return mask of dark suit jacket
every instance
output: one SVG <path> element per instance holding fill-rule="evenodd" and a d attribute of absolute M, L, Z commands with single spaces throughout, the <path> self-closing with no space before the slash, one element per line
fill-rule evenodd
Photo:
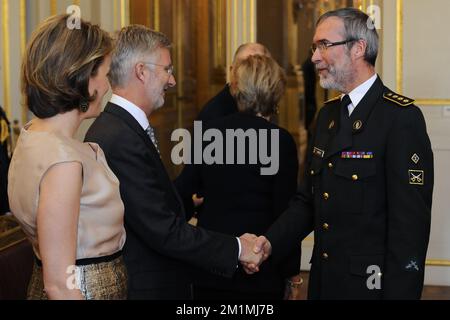
<path fill-rule="evenodd" d="M 320 111 L 313 145 L 308 154 L 308 167 L 310 171 L 305 184 L 295 197 L 291 206 L 271 228 L 266 235 L 273 245 L 273 256 L 286 254 L 284 247 L 287 243 L 301 239 L 314 229 L 315 239 L 309 285 L 309 299 L 419 299 L 422 293 L 426 253 L 429 239 L 433 183 L 433 155 L 423 116 L 419 108 L 412 104 L 413 100 L 393 93 L 378 78 L 344 125 L 340 110 L 340 99 L 332 100 Z M 366 158 L 357 158 L 356 152 L 365 152 Z"/>
<path fill-rule="evenodd" d="M 197 120 L 202 121 L 206 124 L 208 122 L 215 119 L 221 118 L 234 113 L 238 112 L 237 104 L 230 92 L 228 83 L 220 92 L 209 101 L 205 105 L 199 114 Z"/>
<path fill-rule="evenodd" d="M 219 130 L 225 138 L 227 129 L 241 129 L 247 133 L 249 129 L 260 130 L 278 130 L 279 134 L 279 171 L 274 175 L 261 175 L 260 170 L 262 166 L 258 159 L 258 164 L 248 164 L 249 146 L 246 142 L 246 164 L 234 164 L 192 165 L 194 176 L 188 177 L 185 170 L 175 182 L 181 193 L 188 199 L 201 188 L 203 190 L 204 200 L 203 210 L 198 216 L 198 225 L 216 231 L 238 236 L 245 233 L 263 234 L 276 219 L 287 207 L 289 201 L 296 191 L 297 183 L 298 162 L 296 145 L 291 135 L 285 130 L 262 118 L 239 112 L 228 116 L 208 122 L 204 130 L 213 129 Z M 288 277 L 299 273 L 301 248 L 299 242 L 289 244 L 289 257 L 278 264 L 274 264 L 270 259 L 262 265 L 259 273 L 249 276 L 241 268 L 231 280 L 212 276 L 203 272 L 199 274 L 196 285 L 219 290 L 232 290 L 241 292 L 278 293 L 283 292 L 284 280 Z M 227 152 L 224 140 L 223 160 L 227 159 Z M 268 136 L 269 151 L 273 147 L 270 142 L 270 132 Z M 263 139 L 261 135 L 255 144 L 259 145 Z"/>
<path fill-rule="evenodd" d="M 198 115 L 196 121 L 202 121 L 202 125 L 207 125 L 207 123 L 213 120 L 219 119 L 238 112 L 238 108 L 235 100 L 231 95 L 228 83 L 219 93 L 206 103 Z M 183 200 L 188 217 L 192 217 L 194 214 L 199 213 L 203 210 L 203 205 L 195 209 L 192 200 L 191 195 L 187 194 L 183 194 Z M 191 166 L 185 166 L 181 175 L 185 177 L 192 177 L 193 174 Z M 203 190 L 197 190 L 198 195 L 199 197 L 203 196 Z M 189 181 L 189 178 L 182 178 L 186 181 Z"/>
<path fill-rule="evenodd" d="M 124 252 L 124 259 L 127 267 L 129 279 L 129 297 L 135 299 L 183 299 L 190 298 L 190 279 L 186 264 L 194 265 L 218 275 L 231 277 L 235 271 L 238 263 L 238 244 L 236 238 L 193 227 L 187 223 L 182 203 L 168 175 L 156 149 L 138 122 L 123 108 L 109 103 L 104 111 L 96 120 L 88 131 L 85 140 L 99 144 L 103 150 L 109 165 L 120 181 L 120 189 L 125 208 L 125 225 L 127 236 Z"/>

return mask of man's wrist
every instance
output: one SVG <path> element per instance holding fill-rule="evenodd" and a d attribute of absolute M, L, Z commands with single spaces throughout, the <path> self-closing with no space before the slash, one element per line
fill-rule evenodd
<path fill-rule="evenodd" d="M 236 238 L 238 242 L 238 260 L 240 259 L 242 250 L 241 242 L 239 238 L 240 237 L 236 237 Z"/>

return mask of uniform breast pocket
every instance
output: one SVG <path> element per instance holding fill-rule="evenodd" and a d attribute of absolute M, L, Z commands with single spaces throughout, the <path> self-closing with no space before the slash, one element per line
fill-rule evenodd
<path fill-rule="evenodd" d="M 364 212 L 364 204 L 369 192 L 368 187 L 371 181 L 373 181 L 376 173 L 376 164 L 373 159 L 339 159 L 335 167 L 336 182 L 337 204 L 339 211 L 344 212 L 358 214 Z"/>

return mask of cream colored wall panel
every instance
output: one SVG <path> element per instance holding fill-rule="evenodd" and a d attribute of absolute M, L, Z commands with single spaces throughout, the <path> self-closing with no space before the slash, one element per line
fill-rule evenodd
<path fill-rule="evenodd" d="M 382 64 L 383 82 L 394 91 L 396 90 L 396 44 L 396 1 L 390 0 L 383 2 L 382 27 L 383 31 L 383 35 L 381 41 L 383 41 L 383 48 L 380 53 L 382 56 Z"/>
<path fill-rule="evenodd" d="M 8 2 L 10 2 L 9 12 L 10 16 L 9 23 L 9 32 L 10 42 L 9 46 L 10 52 L 10 81 L 11 85 L 10 90 L 11 96 L 10 100 L 11 106 L 11 119 L 16 119 L 21 121 L 22 115 L 20 85 L 20 73 L 22 56 L 21 55 L 20 32 L 20 1 L 13 0 Z"/>
<path fill-rule="evenodd" d="M 38 22 L 44 19 L 50 15 L 51 13 L 51 0 L 37 0 L 36 3 L 37 11 L 35 11 L 39 14 L 37 16 L 39 20 L 38 21 Z M 32 0 L 28 1 L 31 2 L 32 2 Z"/>
<path fill-rule="evenodd" d="M 404 62 L 403 66 L 404 70 L 404 94 L 418 98 L 450 99 L 450 38 L 447 33 L 450 28 L 450 21 L 447 16 L 450 11 L 450 1 L 446 0 L 405 0 L 404 5 Z"/>
<path fill-rule="evenodd" d="M 62 14 L 66 13 L 68 7 L 74 4 L 75 3 L 71 0 L 56 0 L 56 11 L 55 13 L 51 12 L 51 14 Z"/>
<path fill-rule="evenodd" d="M 100 7 L 99 16 L 99 22 L 102 27 L 106 30 L 110 32 L 114 32 L 114 14 L 113 5 L 111 0 L 100 0 L 99 3 Z"/>
<path fill-rule="evenodd" d="M 450 281 L 448 281 L 450 278 L 450 267 L 446 266 L 427 266 L 425 270 L 425 284 L 429 285 L 440 286 L 450 286 Z"/>
<path fill-rule="evenodd" d="M 22 121 L 22 114 L 20 88 L 20 77 L 21 55 L 22 48 L 21 45 L 21 22 L 20 17 L 21 1 L 4 0 L 0 2 L 1 8 L 1 12 L 0 25 L 1 29 L 0 36 L 0 66 L 1 72 L 0 79 L 0 95 L 1 99 L 0 103 L 6 111 L 11 121 L 16 119 Z"/>
<path fill-rule="evenodd" d="M 450 181 L 448 173 L 448 165 L 450 162 L 450 142 L 448 138 L 447 139 L 433 142 L 434 146 L 435 158 L 435 185 L 433 197 L 432 223 L 430 241 L 427 258 L 432 259 L 445 260 L 450 261 L 450 234 L 448 231 L 450 224 L 450 216 L 447 214 L 450 207 L 450 199 L 448 196 L 448 190 L 450 190 Z M 425 283 L 429 285 L 441 285 L 450 286 L 450 267 L 441 267 L 427 266 L 426 270 Z"/>
<path fill-rule="evenodd" d="M 84 20 L 92 22 L 97 23 L 97 21 L 92 21 L 93 17 L 96 14 L 92 12 L 92 6 L 94 6 L 95 5 L 97 1 L 95 0 L 79 0 L 79 5 L 81 9 L 82 17 Z"/>

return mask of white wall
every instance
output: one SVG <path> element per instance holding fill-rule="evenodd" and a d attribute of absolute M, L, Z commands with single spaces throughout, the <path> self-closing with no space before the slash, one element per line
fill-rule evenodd
<path fill-rule="evenodd" d="M 424 114 L 434 154 L 435 178 L 432 217 L 432 227 L 427 259 L 432 260 L 440 260 L 446 263 L 450 262 L 450 218 L 449 214 L 450 204 L 450 198 L 448 194 L 450 187 L 450 112 L 445 112 L 450 106 L 450 38 L 447 33 L 450 28 L 450 21 L 447 16 L 450 11 L 450 1 L 444 0 L 403 0 L 403 40 L 401 44 L 403 49 L 402 62 L 403 73 L 402 86 L 403 94 L 416 99 Z M 385 83 L 395 91 L 397 81 L 396 62 L 397 58 L 396 51 L 396 1 L 384 1 L 384 27 L 385 43 L 383 55 L 383 74 Z M 450 285 L 450 266 L 434 266 L 430 264 L 426 267 L 426 284 L 441 285 Z"/>

